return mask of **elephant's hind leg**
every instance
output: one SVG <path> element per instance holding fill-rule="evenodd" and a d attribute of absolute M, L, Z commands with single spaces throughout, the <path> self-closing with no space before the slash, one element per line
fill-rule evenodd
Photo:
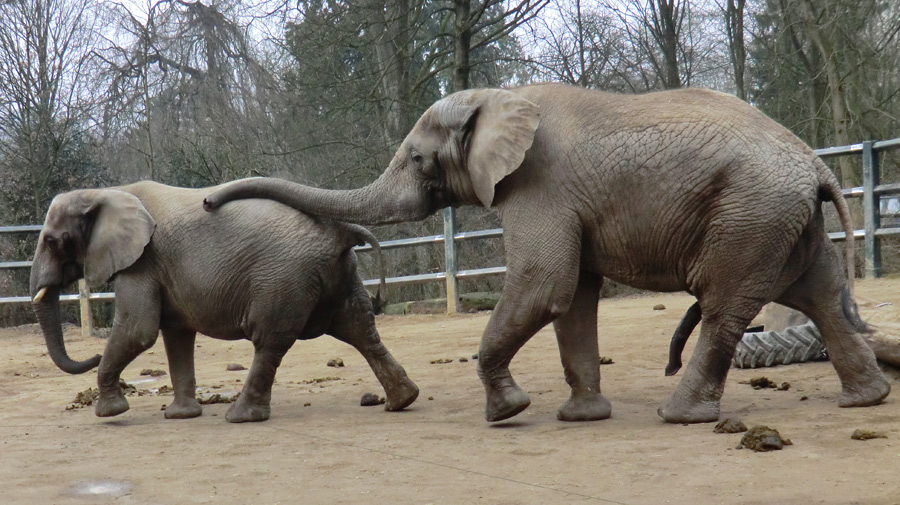
<path fill-rule="evenodd" d="M 701 301 L 703 317 L 700 334 L 694 352 L 682 378 L 672 395 L 660 407 L 657 412 L 667 423 L 692 423 L 711 422 L 719 419 L 721 398 L 724 391 L 725 382 L 736 347 L 746 327 L 763 305 L 763 301 L 740 297 L 732 299 L 730 303 L 710 307 Z"/>
<path fill-rule="evenodd" d="M 192 330 L 184 330 L 164 329 L 162 333 L 169 364 L 170 374 L 174 391 L 174 401 L 166 407 L 165 414 L 166 419 L 182 419 L 198 417 L 202 414 L 202 407 L 196 399 L 196 384 L 194 364 L 194 345 L 196 338 L 196 333 Z"/>
<path fill-rule="evenodd" d="M 394 358 L 383 344 L 376 329 L 371 301 L 360 283 L 354 291 L 354 295 L 347 299 L 343 310 L 335 319 L 329 332 L 334 337 L 351 345 L 358 350 L 367 361 L 386 394 L 385 410 L 392 411 L 403 410 L 415 401 L 419 393 L 419 389 L 409 378 L 405 370 Z"/>
<path fill-rule="evenodd" d="M 600 394 L 600 378 L 597 327 L 597 310 L 602 277 L 588 272 L 581 272 L 576 292 L 572 304 L 567 313 L 559 317 L 554 323 L 558 343 L 566 380 L 571 388 L 571 396 L 559 410 L 557 414 L 558 419 L 564 421 L 587 421 L 607 419 L 611 416 L 611 406 L 609 401 Z"/>
<path fill-rule="evenodd" d="M 239 397 L 226 412 L 226 420 L 233 423 L 258 422 L 269 419 L 271 411 L 271 391 L 277 369 L 280 365 L 284 356 L 296 340 L 296 335 L 271 334 L 264 338 L 253 338 L 255 350 L 254 359 L 248 374 L 248 377 Z"/>
<path fill-rule="evenodd" d="M 875 356 L 860 334 L 868 330 L 857 314 L 855 305 L 849 293 L 844 275 L 840 267 L 842 263 L 833 245 L 827 242 L 822 244 L 816 257 L 807 271 L 775 301 L 801 311 L 811 318 L 821 332 L 830 360 L 838 375 L 842 385 L 842 393 L 839 399 L 840 407 L 862 407 L 879 403 L 890 393 L 890 385 L 876 364 Z"/>

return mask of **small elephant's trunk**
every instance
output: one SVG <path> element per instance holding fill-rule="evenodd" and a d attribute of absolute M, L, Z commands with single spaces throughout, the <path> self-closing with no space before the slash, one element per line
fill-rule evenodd
<path fill-rule="evenodd" d="M 102 356 L 97 355 L 87 360 L 79 362 L 73 360 L 68 356 L 65 346 L 59 312 L 59 289 L 53 287 L 43 288 L 34 295 L 33 307 L 45 339 L 49 354 L 54 363 L 64 372 L 72 374 L 79 374 L 84 373 L 98 366 Z"/>

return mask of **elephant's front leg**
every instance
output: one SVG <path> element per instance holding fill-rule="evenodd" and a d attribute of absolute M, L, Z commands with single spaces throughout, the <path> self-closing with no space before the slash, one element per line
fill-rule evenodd
<path fill-rule="evenodd" d="M 505 234 L 508 265 L 507 276 L 504 289 L 486 328 L 482 339 L 478 363 L 478 372 L 486 391 L 485 417 L 489 422 L 500 421 L 515 416 L 530 405 L 530 398 L 514 381 L 509 370 L 509 364 L 516 353 L 537 331 L 568 311 L 574 296 L 578 280 L 578 268 L 580 257 L 580 230 L 565 227 L 562 220 L 552 220 L 553 224 L 539 228 L 543 234 L 536 238 L 522 231 Z M 510 223 L 504 222 L 504 229 L 514 230 Z"/>
<path fill-rule="evenodd" d="M 571 388 L 571 398 L 558 410 L 557 418 L 563 421 L 587 421 L 607 419 L 611 416 L 611 406 L 609 401 L 600 394 L 600 370 L 597 329 L 597 310 L 602 277 L 588 272 L 581 272 L 573 302 L 569 310 L 554 322 L 560 353 L 566 380 Z"/>
<path fill-rule="evenodd" d="M 280 335 L 270 339 L 254 340 L 255 350 L 254 360 L 249 372 L 247 380 L 238 399 L 231 406 L 226 413 L 226 420 L 233 423 L 266 421 L 270 416 L 271 390 L 276 372 L 285 354 L 296 340 L 292 337 Z"/>
<path fill-rule="evenodd" d="M 95 414 L 100 417 L 108 417 L 120 414 L 128 410 L 129 405 L 119 384 L 122 370 L 141 353 L 153 346 L 158 337 L 160 312 L 159 295 L 156 285 L 135 276 L 123 276 L 116 281 L 115 316 L 111 333 L 98 369 L 98 399 L 95 405 Z"/>
<path fill-rule="evenodd" d="M 202 407 L 196 399 L 196 384 L 194 364 L 194 346 L 197 334 L 191 330 L 180 330 L 166 329 L 162 331 L 174 393 L 174 401 L 166 407 L 165 414 L 166 419 L 184 419 L 197 417 L 202 414 Z"/>

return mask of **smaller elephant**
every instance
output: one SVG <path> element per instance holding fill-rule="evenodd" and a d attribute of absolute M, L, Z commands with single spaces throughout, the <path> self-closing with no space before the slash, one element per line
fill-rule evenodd
<path fill-rule="evenodd" d="M 130 408 L 119 386 L 120 372 L 163 334 L 175 398 L 165 410 L 165 418 L 193 418 L 203 413 L 195 396 L 194 347 L 196 332 L 225 340 L 250 339 L 256 353 L 241 395 L 225 414 L 228 422 L 262 421 L 269 418 L 272 383 L 281 360 L 296 340 L 314 338 L 327 333 L 355 347 L 366 359 L 386 392 L 386 410 L 403 410 L 417 398 L 418 388 L 381 342 L 375 326 L 372 303 L 359 277 L 353 246 L 369 242 L 377 249 L 378 243 L 368 230 L 356 225 L 305 215 L 281 204 L 259 200 L 242 202 L 217 215 L 204 212 L 199 203 L 216 188 L 183 189 L 150 182 L 142 182 L 117 188 L 74 191 L 58 195 L 51 204 L 37 245 L 30 281 L 33 305 L 54 364 L 67 373 L 82 373 L 98 366 L 99 397 L 94 408 L 99 417 L 116 416 Z M 104 354 L 81 362 L 69 359 L 62 336 L 58 302 L 61 289 L 82 277 L 93 287 L 115 279 L 115 318 Z"/>

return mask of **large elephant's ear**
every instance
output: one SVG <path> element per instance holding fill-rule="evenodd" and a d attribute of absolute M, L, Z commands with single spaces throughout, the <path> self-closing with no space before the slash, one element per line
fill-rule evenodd
<path fill-rule="evenodd" d="M 88 208 L 86 217 L 93 219 L 92 231 L 87 245 L 84 263 L 85 281 L 92 286 L 98 286 L 104 284 L 116 273 L 132 265 L 141 256 L 153 233 L 156 225 L 154 220 L 138 198 L 131 194 L 115 190 L 98 190 Z"/>
<path fill-rule="evenodd" d="M 495 185 L 521 165 L 527 150 L 531 147 L 540 118 L 537 105 L 509 91 L 498 89 L 479 89 L 462 92 L 469 95 L 462 97 L 468 105 L 475 108 L 467 158 L 467 165 L 473 188 L 480 202 L 486 207 L 491 207 L 494 197 Z"/>

